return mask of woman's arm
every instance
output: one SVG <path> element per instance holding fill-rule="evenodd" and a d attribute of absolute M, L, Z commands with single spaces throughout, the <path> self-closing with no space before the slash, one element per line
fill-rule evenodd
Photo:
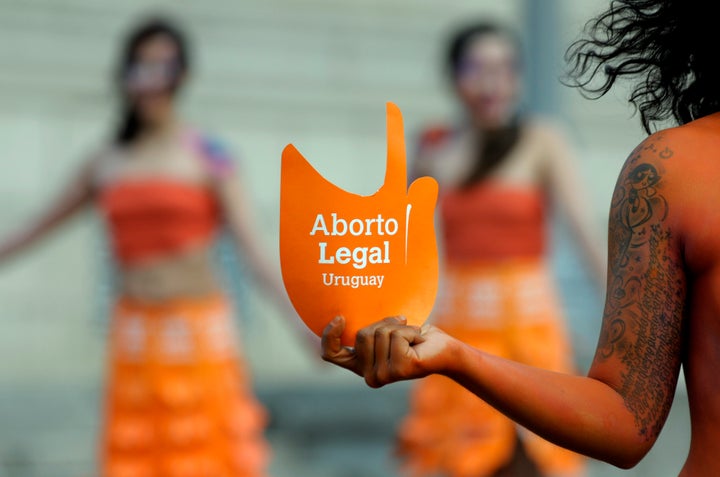
<path fill-rule="evenodd" d="M 93 184 L 92 163 L 88 162 L 63 189 L 61 193 L 39 217 L 17 232 L 0 241 L 0 263 L 33 245 L 71 217 L 90 202 L 93 197 Z"/>
<path fill-rule="evenodd" d="M 251 203 L 236 174 L 232 173 L 227 173 L 217 178 L 216 183 L 217 190 L 228 226 L 236 244 L 246 258 L 250 269 L 264 290 L 274 296 L 281 304 L 287 302 L 287 297 L 279 275 L 265 258 L 265 252 L 259 244 L 256 232 L 257 228 L 253 219 Z"/>
<path fill-rule="evenodd" d="M 576 167 L 577 156 L 570 147 L 566 139 L 560 132 L 550 128 L 542 128 L 542 135 L 543 147 L 545 151 L 543 168 L 545 183 L 555 203 L 566 216 L 571 230 L 582 250 L 587 263 L 599 287 L 603 286 L 606 280 L 606 257 L 602 249 L 598 228 L 593 221 L 592 209 L 586 200 L 587 194 L 583 191 L 581 179 Z"/>
<path fill-rule="evenodd" d="M 671 178 L 665 176 L 663 161 L 655 151 L 665 147 L 646 148 L 641 145 L 626 163 L 616 186 L 610 215 L 608 291 L 600 336 L 593 364 L 587 377 L 572 376 L 538 369 L 493 356 L 465 345 L 433 327 L 404 327 L 401 321 L 391 318 L 360 331 L 354 348 L 342 348 L 338 339 L 344 325 L 341 318 L 327 326 L 323 340 L 324 359 L 361 374 L 371 386 L 379 387 L 391 382 L 439 373 L 450 377 L 524 426 L 544 437 L 565 447 L 625 468 L 635 465 L 653 445 L 665 421 L 673 399 L 681 360 L 683 319 L 687 284 L 678 233 L 673 228 L 673 201 L 668 193 Z"/>
<path fill-rule="evenodd" d="M 286 316 L 296 318 L 296 313 L 287 295 L 279 273 L 270 263 L 257 238 L 255 223 L 252 216 L 251 203 L 238 177 L 233 172 L 227 172 L 216 178 L 215 182 L 226 219 L 229 228 L 238 248 L 242 251 L 251 271 L 264 291 L 271 295 Z M 300 319 L 292 319 L 291 322 L 301 336 L 313 346 L 317 346 L 318 338 L 300 323 Z"/>

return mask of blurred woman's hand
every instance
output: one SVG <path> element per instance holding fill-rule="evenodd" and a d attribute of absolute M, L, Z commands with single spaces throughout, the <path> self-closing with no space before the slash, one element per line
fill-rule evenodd
<path fill-rule="evenodd" d="M 324 360 L 349 370 L 363 377 L 369 386 L 377 388 L 393 382 L 419 378 L 436 373 L 443 373 L 448 371 L 458 348 L 459 342 L 439 329 L 429 325 L 421 327 L 406 325 L 406 320 L 401 317 L 390 317 L 360 330 L 357 334 L 354 348 L 342 346 L 341 337 L 345 327 L 345 320 L 341 317 L 337 317 L 325 328 L 322 339 L 322 356 Z"/>

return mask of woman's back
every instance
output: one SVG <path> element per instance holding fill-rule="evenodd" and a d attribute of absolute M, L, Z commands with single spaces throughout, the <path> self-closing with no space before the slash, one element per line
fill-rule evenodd
<path fill-rule="evenodd" d="M 667 212 L 672 232 L 678 235 L 689 284 L 687 302 L 686 333 L 683 339 L 684 358 L 683 363 L 690 403 L 692 430 L 691 448 L 683 475 L 720 475 L 720 462 L 717 457 L 720 452 L 717 430 L 720 426 L 720 377 L 717 371 L 720 367 L 720 265 L 720 188 L 717 183 L 720 176 L 720 112 L 682 126 L 656 134 L 651 146 L 655 148 L 657 160 L 652 162 L 656 167 L 665 169 L 666 185 L 661 192 L 667 201 Z M 659 319 L 652 324 L 657 339 L 670 341 L 674 338 Z M 653 362 L 637 363 L 647 372 L 653 372 Z M 662 304 L 658 304 L 656 311 L 661 319 L 664 310 Z M 657 280 L 673 281 L 673 277 L 658 276 Z M 652 389 L 644 389 L 645 393 L 651 393 Z"/>

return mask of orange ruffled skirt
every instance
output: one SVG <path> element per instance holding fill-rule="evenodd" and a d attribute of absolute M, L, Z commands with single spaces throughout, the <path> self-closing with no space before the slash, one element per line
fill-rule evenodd
<path fill-rule="evenodd" d="M 109 379 L 106 398 L 106 418 L 102 441 L 102 476 L 107 477 L 263 477 L 270 452 L 263 436 L 267 415 L 251 393 L 248 372 L 240 363 L 233 332 L 230 307 L 223 296 L 210 298 L 173 300 L 159 304 L 140 303 L 129 299 L 121 299 L 117 305 L 112 322 Z"/>
<path fill-rule="evenodd" d="M 572 372 L 572 356 L 549 271 L 540 260 L 483 264 L 448 264 L 445 273 L 434 323 L 452 335 L 475 347 L 496 355 L 538 367 L 561 372 Z M 398 440 L 398 451 L 407 474 L 413 476 L 487 477 L 492 475 L 512 459 L 519 436 L 527 454 L 544 475 L 580 476 L 584 469 L 583 457 L 554 445 L 523 429 L 468 391 L 449 379 L 434 375 L 420 381 L 411 392 L 410 412 L 401 425 Z"/>

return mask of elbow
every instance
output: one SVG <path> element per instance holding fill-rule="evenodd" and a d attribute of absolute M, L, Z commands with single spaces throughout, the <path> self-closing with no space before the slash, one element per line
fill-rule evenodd
<path fill-rule="evenodd" d="M 642 442 L 635 442 L 626 446 L 618 452 L 611 455 L 605 456 L 602 460 L 621 469 L 627 470 L 636 466 L 647 454 L 651 448 L 653 443 L 651 442 L 644 441 Z"/>
<path fill-rule="evenodd" d="M 641 461 L 645 454 L 637 454 L 639 455 L 625 456 L 620 456 L 606 461 L 606 462 L 619 468 L 625 470 L 632 469 Z"/>

